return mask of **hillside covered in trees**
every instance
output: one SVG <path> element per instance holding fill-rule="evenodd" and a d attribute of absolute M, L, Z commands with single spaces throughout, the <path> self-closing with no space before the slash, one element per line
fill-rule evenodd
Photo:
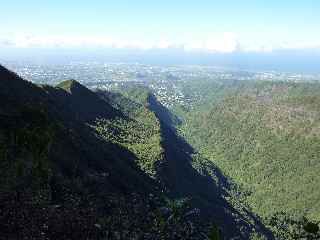
<path fill-rule="evenodd" d="M 56 86 L 36 85 L 23 79 L 3 67 L 0 67 L 0 165 L 0 213 L 1 239 L 192 239 L 221 239 L 235 237 L 246 240 L 252 235 L 273 236 L 249 210 L 244 215 L 226 200 L 228 182 L 215 166 L 209 162 L 202 167 L 202 162 L 193 160 L 193 148 L 176 134 L 172 121 L 174 116 L 156 100 L 155 96 L 145 89 L 129 89 L 121 94 L 106 92 L 93 92 L 74 80 L 65 81 Z"/>
<path fill-rule="evenodd" d="M 319 133 L 320 125 L 320 85 L 316 83 L 305 83 L 242 81 L 222 82 L 207 82 L 193 83 L 192 87 L 199 93 L 203 93 L 201 101 L 195 102 L 190 110 L 176 111 L 185 120 L 180 127 L 181 133 L 201 154 L 219 167 L 225 175 L 238 185 L 233 188 L 233 194 L 259 216 L 263 218 L 263 222 L 281 239 L 296 239 L 299 234 L 298 223 L 312 221 L 317 223 L 320 219 L 320 193 L 318 189 L 320 162 L 320 137 Z M 314 235 L 311 239 L 317 239 Z"/>
<path fill-rule="evenodd" d="M 226 81 L 200 82 L 184 85 L 186 92 L 203 96 L 189 106 L 174 106 L 169 110 L 159 103 L 156 96 L 148 88 L 128 86 L 116 91 L 92 91 L 74 80 L 63 81 L 56 86 L 36 85 L 21 78 L 0 65 L 0 239 L 215 239 L 316 239 L 319 235 L 319 193 L 317 189 L 319 162 L 319 86 L 314 84 Z"/>

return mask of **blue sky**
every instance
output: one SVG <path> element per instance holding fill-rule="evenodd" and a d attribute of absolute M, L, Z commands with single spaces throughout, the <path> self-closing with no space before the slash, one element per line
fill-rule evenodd
<path fill-rule="evenodd" d="M 204 50 L 216 52 L 253 51 L 271 51 L 275 49 L 291 49 L 320 48 L 320 1 L 316 0 L 250 0 L 227 0 L 223 1 L 205 0 L 190 1 L 170 0 L 153 1 L 149 0 L 132 1 L 126 0 L 117 0 L 113 1 L 99 0 L 82 1 L 78 0 L 11 0 L 1 2 L 0 29 L 0 47 L 20 47 L 24 48 L 33 47 L 49 48 L 56 47 L 64 47 L 98 46 L 120 48 L 165 48 L 176 47 L 188 50 Z"/>

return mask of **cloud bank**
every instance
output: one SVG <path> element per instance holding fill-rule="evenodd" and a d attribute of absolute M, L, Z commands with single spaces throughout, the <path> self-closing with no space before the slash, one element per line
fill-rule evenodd
<path fill-rule="evenodd" d="M 264 43 L 252 43 L 241 41 L 237 35 L 233 33 L 224 33 L 220 35 L 214 35 L 202 40 L 187 39 L 184 41 L 178 42 L 170 41 L 166 39 L 153 40 L 129 39 L 131 40 L 118 39 L 105 36 L 50 36 L 27 34 L 17 34 L 10 36 L 0 36 L 0 47 L 3 48 L 102 48 L 125 49 L 137 49 L 141 50 L 162 49 L 181 49 L 185 51 L 210 52 L 215 53 L 253 52 L 271 52 L 275 50 L 300 49 L 320 49 L 320 42 L 281 43 L 276 46 Z"/>

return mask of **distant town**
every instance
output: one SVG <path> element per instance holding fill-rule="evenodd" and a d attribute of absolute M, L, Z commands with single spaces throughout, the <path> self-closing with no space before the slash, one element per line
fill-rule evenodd
<path fill-rule="evenodd" d="M 196 65 L 188 66 L 181 65 L 177 66 L 157 66 L 140 64 L 88 62 L 72 62 L 63 65 L 53 64 L 49 64 L 43 65 L 19 62 L 8 62 L 4 64 L 24 78 L 35 83 L 48 84 L 53 85 L 63 80 L 70 79 L 74 79 L 92 89 L 117 90 L 115 89 L 130 85 L 142 85 L 151 89 L 157 97 L 160 102 L 166 106 L 169 107 L 175 104 L 188 105 L 192 100 L 191 98 L 198 97 L 195 92 L 192 96 L 187 96 L 182 88 L 187 81 L 211 80 L 215 81 L 230 80 L 278 81 L 301 82 L 320 82 L 320 74 L 310 75 L 312 74 L 303 74 L 269 71 L 254 72 L 250 71 L 229 69 L 218 67 L 200 66 Z"/>

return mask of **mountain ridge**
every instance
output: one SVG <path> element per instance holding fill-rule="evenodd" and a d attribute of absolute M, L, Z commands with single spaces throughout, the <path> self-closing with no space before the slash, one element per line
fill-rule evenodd
<path fill-rule="evenodd" d="M 126 112 L 130 116 L 134 115 L 140 103 L 141 108 L 145 108 L 154 113 L 159 122 L 159 130 L 161 134 L 161 144 L 163 151 L 163 156 L 161 161 L 156 162 L 155 176 L 172 197 L 177 198 L 190 198 L 193 203 L 203 211 L 205 215 L 214 216 L 218 224 L 228 238 L 237 236 L 242 239 L 248 239 L 251 231 L 255 231 L 269 239 L 273 239 L 272 234 L 263 225 L 260 220 L 244 208 L 240 210 L 232 207 L 225 199 L 228 195 L 226 188 L 229 188 L 227 180 L 216 166 L 206 160 L 206 167 L 203 166 L 195 169 L 193 155 L 197 155 L 194 149 L 178 135 L 171 120 L 168 121 L 171 117 L 163 106 L 159 104 L 156 98 L 148 89 L 138 88 L 135 87 L 130 89 L 126 88 L 121 92 L 125 96 L 134 96 L 138 95 L 140 97 L 133 97 L 129 100 L 117 95 L 117 102 L 120 109 L 126 109 L 126 105 L 133 102 L 138 105 L 135 109 L 132 109 L 132 113 Z M 109 100 L 115 93 L 108 93 L 98 90 L 99 94 Z M 215 183 L 208 172 L 218 179 Z M 198 162 L 202 166 L 205 160 L 203 159 Z M 236 223 L 238 217 L 240 223 Z M 240 211 L 243 211 L 242 216 Z M 241 233 L 240 228 L 243 228 Z"/>

